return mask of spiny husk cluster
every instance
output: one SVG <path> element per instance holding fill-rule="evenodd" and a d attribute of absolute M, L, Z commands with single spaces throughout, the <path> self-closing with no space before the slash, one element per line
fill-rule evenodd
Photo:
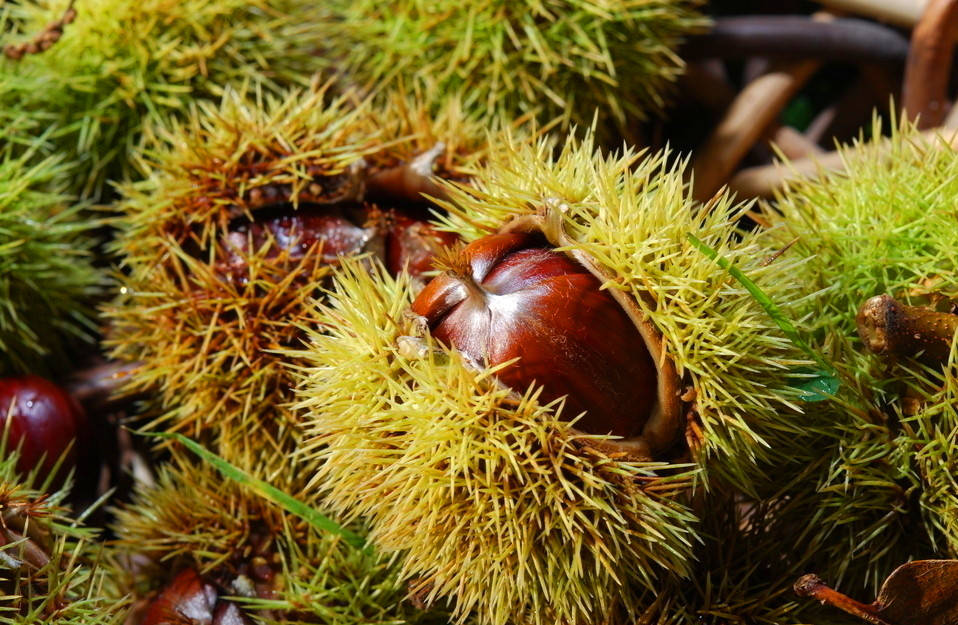
<path fill-rule="evenodd" d="M 300 347 L 301 328 L 319 323 L 309 300 L 316 296 L 336 264 L 323 256 L 323 245 L 315 245 L 295 257 L 268 244 L 242 252 L 242 275 L 226 276 L 219 266 L 239 253 L 225 243 L 232 222 L 254 220 L 259 211 L 286 205 L 295 213 L 303 203 L 363 206 L 365 176 L 442 142 L 446 146 L 435 165 L 440 176 L 468 176 L 471 159 L 478 157 L 480 132 L 451 102 L 442 115 L 428 117 L 422 107 L 397 96 L 391 105 L 374 109 L 367 100 L 355 106 L 347 96 L 327 102 L 325 89 L 273 98 L 261 95 L 254 107 L 243 94 L 228 92 L 220 105 L 202 104 L 188 120 L 160 132 L 158 144 L 140 161 L 147 178 L 121 187 L 120 230 L 114 249 L 122 256 L 122 296 L 106 312 L 112 324 L 108 343 L 117 359 L 143 362 L 128 384 L 131 391 L 159 389 L 161 421 L 194 438 L 216 433 L 219 452 L 235 443 L 237 453 L 255 462 L 265 447 L 281 449 L 296 418 L 285 404 L 291 399 L 291 375 L 284 358 L 275 351 Z"/>
<path fill-rule="evenodd" d="M 582 434 L 561 418 L 561 404 L 541 405 L 535 388 L 520 396 L 495 383 L 495 368 L 476 372 L 460 355 L 423 336 L 417 321 L 406 314 L 412 297 L 407 283 L 348 263 L 336 277 L 336 293 L 322 309 L 324 333 L 314 332 L 300 389 L 300 408 L 310 414 L 311 454 L 323 461 L 314 482 L 326 501 L 344 514 L 369 521 L 371 539 L 383 550 L 401 552 L 405 571 L 424 598 L 453 597 L 459 619 L 474 611 L 481 623 L 605 623 L 633 619 L 651 607 L 666 580 L 688 575 L 696 528 L 687 491 L 697 472 L 692 464 L 632 461 L 600 450 L 603 437 Z M 786 370 L 803 362 L 747 291 L 688 242 L 690 231 L 743 269 L 778 301 L 794 302 L 797 290 L 781 277 L 796 268 L 791 261 L 763 263 L 770 251 L 758 236 L 737 232 L 736 220 L 744 209 L 722 197 L 705 210 L 690 201 L 680 167 L 668 167 L 664 155 L 640 161 L 630 152 L 606 158 L 595 154 L 591 142 L 571 140 L 555 158 L 548 140 L 530 146 L 504 141 L 469 186 L 449 186 L 447 225 L 470 240 L 496 230 L 512 217 L 531 214 L 545 207 L 560 207 L 562 228 L 608 273 L 607 287 L 629 291 L 662 334 L 691 400 L 689 440 L 695 459 L 721 473 L 745 476 L 758 457 L 787 453 L 787 437 L 797 426 L 785 382 Z"/>
<path fill-rule="evenodd" d="M 220 96 L 227 85 L 255 79 L 277 90 L 282 85 L 304 84 L 319 65 L 314 53 L 316 34 L 314 28 L 320 7 L 300 0 L 143 0 L 103 0 L 75 3 L 76 19 L 62 28 L 62 35 L 49 49 L 17 59 L 0 59 L 0 94 L 4 120 L 28 118 L 41 127 L 53 127 L 55 139 L 49 146 L 72 164 L 70 180 L 73 190 L 85 197 L 102 195 L 105 180 L 135 173 L 129 163 L 145 121 L 186 113 L 191 101 Z M 21 35 L 4 37 L 4 45 L 30 39 L 48 23 L 63 16 L 68 0 L 38 0 L 4 5 L 7 26 L 17 25 Z"/>
<path fill-rule="evenodd" d="M 147 557 L 149 563 L 140 562 L 135 574 L 121 568 L 115 574 L 142 597 L 163 585 L 180 569 L 190 566 L 219 587 L 224 594 L 238 597 L 235 601 L 265 624 L 326 623 L 332 625 L 441 623 L 441 615 L 425 612 L 404 601 L 406 590 L 398 575 L 398 567 L 377 557 L 372 551 L 351 546 L 336 534 L 320 532 L 237 483 L 225 482 L 215 470 L 176 458 L 161 469 L 156 484 L 140 486 L 132 503 L 116 511 L 117 549 Z M 300 479 L 279 479 L 288 492 L 295 494 L 311 471 L 299 465 Z"/>
<path fill-rule="evenodd" d="M 745 233 L 737 226 L 748 207 L 734 204 L 726 195 L 717 196 L 704 207 L 691 200 L 683 181 L 683 164 L 668 165 L 668 154 L 641 155 L 629 150 L 608 157 L 594 156 L 591 141 L 570 140 L 555 158 L 548 140 L 532 146 L 508 145 L 468 186 L 451 187 L 445 224 L 470 241 L 498 230 L 512 219 L 544 212 L 559 213 L 562 230 L 573 243 L 562 249 L 581 252 L 596 263 L 608 279 L 604 287 L 627 292 L 662 335 L 667 356 L 674 364 L 696 418 L 691 425 L 693 450 L 709 463 L 710 470 L 746 484 L 748 468 L 763 457 L 778 458 L 801 427 L 794 416 L 801 409 L 788 385 L 795 382 L 788 374 L 808 363 L 746 288 L 693 244 L 690 234 L 712 248 L 722 259 L 746 273 L 786 315 L 794 314 L 803 295 L 795 281 L 785 279 L 801 262 L 777 257 L 769 233 Z"/>
<path fill-rule="evenodd" d="M 368 0 L 338 0 L 329 5 L 333 19 L 325 24 L 324 44 L 327 58 L 354 80 L 375 85 L 420 84 L 442 93 L 462 93 L 469 108 L 483 115 L 503 113 L 512 117 L 533 113 L 543 121 L 559 115 L 566 121 L 590 123 L 597 108 L 603 124 L 612 127 L 661 109 L 669 86 L 684 66 L 674 50 L 683 36 L 706 24 L 697 10 L 698 0 L 589 0 L 583 3 L 560 0 L 491 1 L 487 2 L 412 0 L 386 5 Z"/>
<path fill-rule="evenodd" d="M 8 144 L 0 153 L 0 376 L 29 371 L 36 372 L 61 368 L 73 345 L 91 339 L 93 300 L 103 292 L 105 275 L 93 266 L 92 249 L 94 244 L 93 231 L 103 223 L 89 214 L 83 205 L 73 202 L 54 181 L 65 171 L 62 162 L 52 157 L 40 160 L 33 159 L 34 149 L 17 156 Z"/>
<path fill-rule="evenodd" d="M 819 179 L 795 182 L 768 212 L 770 219 L 782 224 L 781 237 L 798 239 L 789 254 L 809 258 L 797 275 L 815 297 L 806 302 L 816 347 L 839 370 L 842 386 L 836 401 L 821 406 L 832 426 L 810 430 L 795 466 L 818 467 L 787 496 L 805 501 L 804 519 L 794 517 L 784 533 L 802 525 L 815 525 L 822 545 L 815 570 L 833 582 L 845 581 L 847 592 L 873 591 L 899 563 L 911 558 L 958 551 L 958 501 L 955 497 L 953 440 L 958 430 L 955 407 L 956 380 L 954 353 L 946 366 L 930 368 L 909 357 L 889 363 L 866 351 L 856 333 L 856 313 L 864 300 L 885 293 L 911 305 L 926 305 L 934 298 L 954 299 L 958 294 L 958 231 L 954 226 L 954 199 L 958 193 L 958 153 L 944 141 L 921 137 L 906 124 L 895 130 L 890 138 L 844 148 L 844 171 L 827 173 Z M 873 136 L 881 135 L 877 121 Z"/>
<path fill-rule="evenodd" d="M 0 623 L 12 625 L 117 625 L 122 622 L 127 603 L 108 574 L 102 545 L 98 544 L 98 531 L 82 526 L 82 518 L 73 517 L 64 503 L 70 485 L 54 490 L 51 476 L 45 480 L 40 478 L 38 469 L 27 475 L 17 474 L 18 454 L 6 446 L 6 434 L 0 434 L 0 563 Z"/>

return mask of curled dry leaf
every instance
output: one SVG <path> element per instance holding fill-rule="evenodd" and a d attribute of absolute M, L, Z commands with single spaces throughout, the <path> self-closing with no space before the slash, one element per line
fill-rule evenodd
<path fill-rule="evenodd" d="M 873 625 L 958 625 L 958 560 L 927 560 L 913 562 L 900 566 L 886 579 L 875 601 L 870 604 L 863 604 L 840 593 L 829 587 L 814 574 L 802 576 L 794 585 L 795 592 L 800 596 L 813 598 L 858 617 Z"/>

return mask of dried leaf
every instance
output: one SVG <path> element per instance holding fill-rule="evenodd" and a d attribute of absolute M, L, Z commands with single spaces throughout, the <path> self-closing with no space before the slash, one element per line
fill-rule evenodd
<path fill-rule="evenodd" d="M 795 583 L 795 592 L 801 596 L 808 596 L 858 617 L 873 625 L 958 625 L 958 560 L 928 560 L 912 562 L 901 566 L 886 579 L 875 602 L 871 604 L 863 604 L 828 587 L 815 575 L 804 576 Z"/>

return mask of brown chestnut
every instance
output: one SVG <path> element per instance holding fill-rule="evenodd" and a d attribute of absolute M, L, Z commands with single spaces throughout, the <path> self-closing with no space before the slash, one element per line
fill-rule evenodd
<path fill-rule="evenodd" d="M 389 230 L 386 242 L 386 265 L 392 275 L 397 275 L 405 269 L 413 278 L 422 278 L 425 273 L 433 269 L 433 261 L 441 251 L 458 241 L 458 236 L 453 233 L 436 230 L 428 221 L 418 219 L 397 210 L 389 212 Z"/>
<path fill-rule="evenodd" d="M 533 384 L 541 386 L 543 403 L 565 396 L 564 416 L 570 419 L 585 412 L 575 427 L 590 434 L 611 434 L 628 438 L 639 435 L 657 407 L 657 369 L 644 339 L 632 319 L 589 270 L 574 259 L 553 250 L 542 235 L 528 232 L 507 232 L 484 237 L 463 248 L 457 267 L 438 276 L 426 286 L 411 306 L 415 313 L 425 318 L 433 336 L 444 344 L 454 347 L 479 365 L 492 366 L 519 358 L 497 374 L 500 381 L 521 394 Z"/>
<path fill-rule="evenodd" d="M 180 572 L 160 593 L 148 607 L 141 625 L 182 625 L 186 623 L 193 625 L 251 625 L 250 619 L 234 604 L 218 599 L 218 591 L 213 585 L 206 582 L 192 569 L 187 568 Z"/>
<path fill-rule="evenodd" d="M 59 458 L 65 454 L 62 467 L 67 470 L 75 466 L 77 454 L 76 445 L 77 438 L 86 432 L 86 416 L 79 404 L 65 391 L 55 384 L 39 376 L 27 375 L 18 377 L 0 379 L 0 432 L 5 426 L 9 427 L 8 450 L 20 446 L 20 455 L 17 467 L 19 471 L 25 473 L 35 468 L 43 456 L 44 471 L 50 471 Z"/>
<path fill-rule="evenodd" d="M 313 246 L 321 246 L 321 260 L 325 263 L 335 263 L 339 257 L 361 253 L 375 234 L 372 230 L 357 225 L 344 213 L 328 207 L 303 206 L 295 210 L 268 211 L 264 214 L 257 214 L 254 221 L 242 220 L 232 225 L 224 238 L 224 246 L 228 254 L 220 266 L 225 272 L 238 277 L 247 271 L 247 257 L 268 245 L 265 258 L 275 258 L 283 254 L 291 261 L 302 259 Z"/>

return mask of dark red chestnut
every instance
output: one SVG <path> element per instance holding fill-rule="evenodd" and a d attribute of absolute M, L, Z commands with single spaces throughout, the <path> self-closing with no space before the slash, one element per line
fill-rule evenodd
<path fill-rule="evenodd" d="M 554 252 L 542 236 L 532 233 L 516 232 L 486 236 L 463 249 L 460 266 L 433 279 L 412 304 L 413 311 L 427 320 L 432 336 L 482 365 L 496 365 L 515 358 L 520 359 L 497 374 L 500 381 L 521 394 L 532 384 L 543 386 L 542 402 L 566 396 L 563 414 L 567 419 L 585 413 L 575 426 L 586 433 L 631 437 L 639 435 L 657 407 L 657 369 L 644 339 L 632 319 L 589 270 L 565 254 Z"/>
<path fill-rule="evenodd" d="M 372 230 L 357 225 L 345 215 L 327 207 L 300 207 L 299 209 L 279 212 L 271 211 L 264 215 L 258 215 L 254 222 L 243 221 L 233 226 L 225 237 L 225 245 L 228 255 L 223 263 L 224 269 L 233 274 L 241 275 L 247 271 L 246 265 L 248 256 L 266 247 L 266 258 L 276 258 L 283 252 L 292 262 L 301 259 L 310 248 L 321 245 L 321 260 L 326 263 L 335 263 L 339 257 L 360 254 L 375 234 Z"/>
<path fill-rule="evenodd" d="M 452 233 L 437 230 L 425 220 L 416 219 L 396 211 L 391 211 L 389 219 L 390 225 L 386 243 L 386 265 L 391 274 L 396 275 L 406 269 L 413 278 L 421 278 L 424 273 L 433 269 L 433 262 L 439 252 L 458 241 L 458 236 Z"/>
<path fill-rule="evenodd" d="M 35 468 L 43 456 L 45 469 L 49 471 L 58 459 L 70 447 L 63 464 L 65 470 L 75 466 L 77 453 L 75 441 L 86 430 L 86 416 L 79 404 L 61 388 L 49 381 L 37 376 L 26 376 L 0 379 L 0 429 L 9 421 L 8 450 L 21 446 L 18 470 L 25 473 Z"/>
<path fill-rule="evenodd" d="M 141 625 L 251 625 L 250 619 L 234 604 L 218 599 L 218 592 L 215 586 L 206 582 L 192 569 L 183 569 L 160 593 L 149 606 Z"/>

